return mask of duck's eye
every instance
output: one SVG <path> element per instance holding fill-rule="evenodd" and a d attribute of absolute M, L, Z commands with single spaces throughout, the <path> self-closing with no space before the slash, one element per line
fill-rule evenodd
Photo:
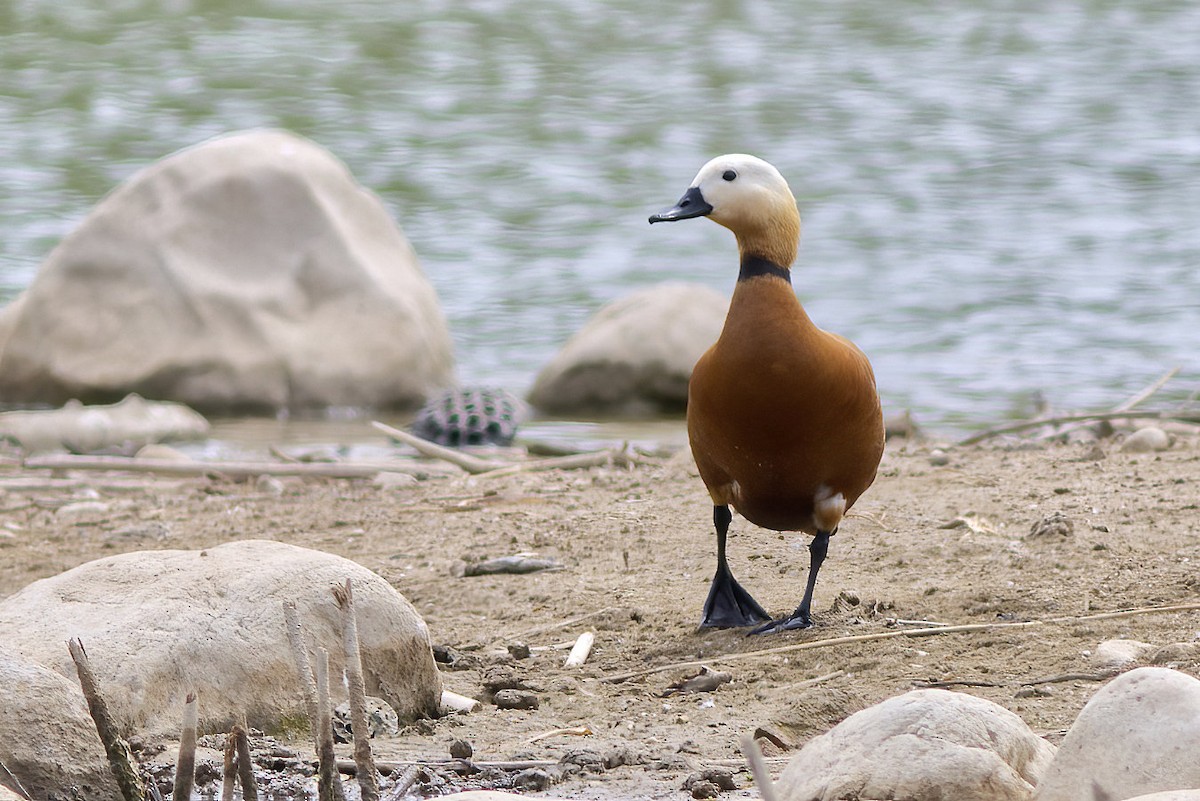
<path fill-rule="evenodd" d="M 737 173 L 733 170 L 727 170 L 723 173 L 722 178 L 726 181 L 733 181 L 737 177 Z"/>

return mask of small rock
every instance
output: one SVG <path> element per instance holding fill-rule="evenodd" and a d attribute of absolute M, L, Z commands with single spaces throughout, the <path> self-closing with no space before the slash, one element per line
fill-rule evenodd
<path fill-rule="evenodd" d="M 496 693 L 503 690 L 519 690 L 526 691 L 535 689 L 527 684 L 511 665 L 500 664 L 488 666 L 484 671 L 482 677 L 482 684 L 487 693 Z"/>
<path fill-rule="evenodd" d="M 166 444 L 156 443 L 152 443 L 144 446 L 137 451 L 136 457 L 140 459 L 149 459 L 179 462 L 189 462 L 194 460 L 191 457 L 179 450 Z"/>
<path fill-rule="evenodd" d="M 449 746 L 449 752 L 451 757 L 457 759 L 468 759 L 472 757 L 474 752 L 473 747 L 470 742 L 456 738 Z"/>
<path fill-rule="evenodd" d="M 1171 437 L 1159 427 L 1148 426 L 1129 435 L 1121 445 L 1120 451 L 1130 453 L 1141 453 L 1160 452 L 1169 449 L 1171 445 Z"/>
<path fill-rule="evenodd" d="M 950 457 L 943 449 L 934 449 L 929 456 L 929 463 L 933 466 L 947 466 L 950 462 Z"/>
<path fill-rule="evenodd" d="M 711 782 L 702 780 L 694 783 L 690 788 L 691 797 L 697 799 L 708 799 L 717 797 L 719 793 L 719 788 Z"/>
<path fill-rule="evenodd" d="M 611 769 L 622 766 L 629 765 L 637 765 L 646 763 L 646 758 L 642 753 L 635 751 L 627 744 L 624 744 L 614 747 L 605 753 L 603 760 L 603 764 L 606 769 Z"/>
<path fill-rule="evenodd" d="M 389 490 L 401 489 L 413 486 L 419 483 L 417 477 L 407 473 L 388 471 L 384 471 L 376 475 L 372 482 L 373 486 L 380 489 Z"/>
<path fill-rule="evenodd" d="M 1028 538 L 1056 537 L 1065 538 L 1073 534 L 1074 526 L 1073 521 L 1061 512 L 1053 512 L 1032 525 Z"/>
<path fill-rule="evenodd" d="M 1200 661 L 1200 642 L 1179 642 L 1160 646 L 1149 655 L 1148 660 L 1152 665 L 1166 665 L 1172 663 L 1187 663 Z"/>
<path fill-rule="evenodd" d="M 1113 639 L 1101 642 L 1096 648 L 1091 657 L 1092 664 L 1101 669 L 1117 669 L 1126 667 L 1140 660 L 1153 650 L 1154 646 L 1147 643 L 1134 640 Z"/>
<path fill-rule="evenodd" d="M 397 714 L 385 700 L 376 697 L 366 696 L 366 708 L 368 719 L 368 736 L 372 738 L 380 736 L 395 735 L 399 733 L 399 723 Z M 337 705 L 333 711 L 332 727 L 335 741 L 343 743 L 353 742 L 353 735 L 349 702 L 345 701 Z"/>
<path fill-rule="evenodd" d="M 531 655 L 531 649 L 526 643 L 512 643 L 507 646 L 508 653 L 515 659 L 520 660 L 529 658 Z"/>
<path fill-rule="evenodd" d="M 528 792 L 539 792 L 548 788 L 553 782 L 551 775 L 545 770 L 536 768 L 521 771 L 514 776 L 512 782 L 513 789 Z"/>
<path fill-rule="evenodd" d="M 569 751 L 560 758 L 560 766 L 577 769 L 589 773 L 602 773 L 606 768 L 606 762 L 604 756 L 591 748 L 576 748 Z"/>
<path fill-rule="evenodd" d="M 67 519 L 72 518 L 84 517 L 94 515 L 102 515 L 108 513 L 109 509 L 109 504 L 99 501 L 82 501 L 64 505 L 57 510 L 56 517 Z"/>
<path fill-rule="evenodd" d="M 540 702 L 536 695 L 518 690 L 507 689 L 496 691 L 494 698 L 494 704 L 501 709 L 534 710 L 539 708 Z"/>
<path fill-rule="evenodd" d="M 255 482 L 256 489 L 260 492 L 277 497 L 281 497 L 284 493 L 285 487 L 282 481 L 278 478 L 274 476 L 264 474 L 258 476 Z"/>
<path fill-rule="evenodd" d="M 738 789 L 731 770 L 723 768 L 708 768 L 690 774 L 684 783 L 683 788 L 693 790 L 697 784 L 708 783 L 720 791 L 730 791 Z"/>

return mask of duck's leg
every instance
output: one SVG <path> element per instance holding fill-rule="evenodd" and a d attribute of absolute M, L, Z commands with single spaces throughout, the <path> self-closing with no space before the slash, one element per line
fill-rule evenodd
<path fill-rule="evenodd" d="M 812 600 L 818 572 L 827 555 L 829 540 L 833 532 L 819 531 L 809 545 L 810 555 L 810 563 L 805 592 L 800 604 L 790 616 L 769 622 L 752 630 L 749 634 L 763 634 L 807 628 L 813 625 L 811 614 Z"/>
<path fill-rule="evenodd" d="M 717 536 L 717 567 L 704 608 L 701 627 L 733 627 L 752 626 L 771 620 L 769 616 L 747 591 L 741 587 L 733 577 L 726 559 L 726 539 L 732 516 L 728 505 L 715 505 L 713 517 Z"/>

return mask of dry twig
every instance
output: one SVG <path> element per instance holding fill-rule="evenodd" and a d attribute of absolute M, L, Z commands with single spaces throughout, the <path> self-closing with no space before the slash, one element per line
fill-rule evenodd
<path fill-rule="evenodd" d="M 189 692 L 186 698 L 184 710 L 184 718 L 173 786 L 172 799 L 190 799 L 194 783 L 198 711 L 197 697 L 195 692 Z"/>
<path fill-rule="evenodd" d="M 1082 616 L 1066 616 L 1033 621 L 966 624 L 933 628 L 905 629 L 824 639 L 747 652 L 709 656 L 703 661 L 680 662 L 604 677 L 601 681 L 615 683 L 664 671 L 692 667 L 700 667 L 707 663 L 726 662 L 764 657 L 799 651 L 903 637 L 912 638 L 1013 629 L 1030 628 L 1053 624 L 1065 624 L 1132 617 L 1136 616 L 1200 610 L 1200 602 L 1160 607 L 1148 607 Z"/>
<path fill-rule="evenodd" d="M 234 801 L 234 795 L 237 776 L 237 737 L 232 730 L 227 736 L 224 754 L 223 775 L 223 782 L 221 796 L 221 801 Z"/>
<path fill-rule="evenodd" d="M 1181 367 L 1177 366 L 1168 371 L 1145 388 L 1124 402 L 1114 407 L 1111 411 L 1116 412 L 1123 412 L 1128 411 L 1153 396 L 1175 376 L 1180 371 Z"/>
<path fill-rule="evenodd" d="M 441 460 L 457 466 L 470 473 L 477 474 L 506 467 L 508 463 L 481 459 L 458 450 L 442 446 L 378 421 L 373 421 L 372 426 L 391 437 L 411 447 L 427 457 Z"/>
<path fill-rule="evenodd" d="M 237 751 L 237 769 L 241 786 L 243 801 L 257 801 L 258 797 L 253 762 L 250 750 L 247 730 L 242 726 L 236 724 L 233 728 L 233 734 Z"/>
<path fill-rule="evenodd" d="M 761 797 L 763 801 L 776 801 L 777 797 L 772 779 L 768 771 L 757 743 L 752 736 L 744 736 L 741 741 L 741 747 Z"/>
<path fill-rule="evenodd" d="M 424 455 L 454 464 L 467 472 L 482 478 L 496 477 L 521 472 L 555 469 L 575 469 L 613 464 L 626 466 L 638 463 L 642 459 L 625 446 L 619 448 L 520 462 L 505 462 L 481 459 L 458 450 L 438 445 L 399 429 L 374 421 L 372 425 L 389 436 L 410 446 Z"/>
<path fill-rule="evenodd" d="M 318 720 L 318 730 L 317 734 L 319 742 L 318 753 L 319 762 L 318 787 L 320 801 L 345 801 L 344 792 L 338 770 L 338 763 L 334 749 L 332 727 L 332 707 L 330 699 L 329 672 L 329 654 L 324 648 L 318 648 L 315 656 Z"/>
<path fill-rule="evenodd" d="M 145 801 L 146 791 L 127 743 L 121 738 L 116 725 L 101 694 L 84 647 L 78 638 L 71 638 L 68 642 L 69 652 L 76 666 L 81 688 L 98 733 L 106 751 L 110 767 L 125 801 Z"/>
<path fill-rule="evenodd" d="M 354 749 L 354 758 L 357 768 L 356 776 L 359 786 L 362 801 L 379 801 L 379 786 L 370 746 L 370 729 L 365 699 L 366 695 L 352 589 L 352 580 L 347 578 L 344 586 L 334 587 L 333 593 L 341 614 L 345 668 L 349 698 Z"/>
<path fill-rule="evenodd" d="M 1104 412 L 1068 415 L 1033 420 L 992 428 L 960 440 L 957 444 L 961 446 L 975 444 L 984 440 L 1009 433 L 1013 433 L 1043 426 L 1080 422 L 1099 422 L 1107 420 L 1134 419 L 1153 419 L 1189 423 L 1196 423 L 1200 418 L 1200 414 L 1172 413 L 1155 411 L 1127 412 Z"/>
<path fill-rule="evenodd" d="M 382 472 L 419 474 L 431 472 L 427 466 L 395 461 L 381 462 L 307 463 L 285 463 L 226 461 L 187 461 L 111 456 L 83 456 L 59 454 L 28 457 L 21 465 L 27 469 L 72 470 L 115 470 L 189 476 L 220 474 L 233 479 L 253 478 L 261 475 L 333 478 L 372 478 Z"/>

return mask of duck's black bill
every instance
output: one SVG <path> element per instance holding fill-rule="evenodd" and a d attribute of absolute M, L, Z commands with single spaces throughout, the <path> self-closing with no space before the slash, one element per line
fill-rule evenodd
<path fill-rule="evenodd" d="M 649 216 L 649 223 L 674 221 L 693 218 L 707 215 L 713 211 L 713 207 L 705 201 L 698 187 L 690 187 L 675 206 L 653 215 Z"/>

